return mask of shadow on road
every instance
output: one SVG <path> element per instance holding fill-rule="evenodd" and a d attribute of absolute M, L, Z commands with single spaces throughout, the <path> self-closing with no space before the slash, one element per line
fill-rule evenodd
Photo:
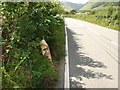
<path fill-rule="evenodd" d="M 78 46 L 77 42 L 76 41 L 75 39 L 74 41 L 73 35 L 79 35 L 73 32 L 68 28 L 67 27 L 68 34 L 68 38 L 69 36 L 68 40 L 69 48 L 68 46 L 69 50 L 69 54 L 70 70 L 70 87 L 73 88 L 84 88 L 85 84 L 86 85 L 83 81 L 82 83 L 83 78 L 89 79 L 93 78 L 94 80 L 95 78 L 98 79 L 104 78 L 105 79 L 113 79 L 112 76 L 113 75 L 107 75 L 103 73 L 94 71 L 89 69 L 89 68 L 87 69 L 82 67 L 98 68 L 104 68 L 104 69 L 108 67 L 102 62 L 97 61 L 93 59 L 92 58 L 87 56 L 85 52 L 82 52 L 82 47 L 83 49 L 82 43 L 81 46 Z M 84 34 L 79 34 L 80 37 L 84 36 L 82 35 Z M 81 52 L 78 52 L 78 48 L 79 50 Z"/>

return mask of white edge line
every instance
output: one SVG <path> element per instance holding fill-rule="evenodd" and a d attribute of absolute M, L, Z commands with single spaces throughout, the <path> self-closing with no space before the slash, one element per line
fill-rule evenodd
<path fill-rule="evenodd" d="M 66 51 L 65 62 L 65 67 L 64 80 L 64 88 L 66 88 L 68 90 L 70 88 L 69 77 L 69 63 L 68 50 L 68 40 L 66 27 L 65 25 L 65 29 L 66 41 L 65 47 Z"/>

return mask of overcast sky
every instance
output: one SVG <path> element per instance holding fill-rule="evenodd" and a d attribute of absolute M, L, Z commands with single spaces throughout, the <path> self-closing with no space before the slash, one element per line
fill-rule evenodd
<path fill-rule="evenodd" d="M 75 3 L 80 3 L 84 4 L 90 0 L 58 0 L 61 1 L 67 1 Z"/>

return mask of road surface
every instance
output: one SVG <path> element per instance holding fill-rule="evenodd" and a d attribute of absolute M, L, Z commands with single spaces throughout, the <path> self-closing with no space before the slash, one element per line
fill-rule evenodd
<path fill-rule="evenodd" d="M 70 88 L 118 88 L 118 63 L 119 65 L 118 58 L 118 54 L 119 50 L 118 49 L 120 45 L 118 41 L 118 32 L 114 30 L 113 30 L 103 27 L 93 24 L 79 20 L 69 18 L 65 18 L 66 27 L 68 39 L 68 48 L 69 66 L 69 78 L 70 82 L 67 83 L 70 83 Z"/>

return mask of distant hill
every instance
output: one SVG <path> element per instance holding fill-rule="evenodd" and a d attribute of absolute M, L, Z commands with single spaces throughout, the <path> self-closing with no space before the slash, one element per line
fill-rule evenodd
<path fill-rule="evenodd" d="M 82 10 L 92 10 L 96 8 L 102 7 L 108 4 L 108 2 L 88 2 L 81 8 L 79 9 Z"/>
<path fill-rule="evenodd" d="M 80 10 L 90 11 L 91 10 L 97 10 L 101 9 L 101 10 L 105 8 L 105 7 L 112 6 L 116 6 L 117 5 L 117 1 L 116 3 L 114 2 L 87 2 L 84 6 L 79 9 Z"/>
<path fill-rule="evenodd" d="M 67 11 L 74 10 L 72 9 L 78 10 L 84 5 L 80 3 L 78 4 L 65 1 L 61 2 L 60 1 L 61 6 Z"/>

